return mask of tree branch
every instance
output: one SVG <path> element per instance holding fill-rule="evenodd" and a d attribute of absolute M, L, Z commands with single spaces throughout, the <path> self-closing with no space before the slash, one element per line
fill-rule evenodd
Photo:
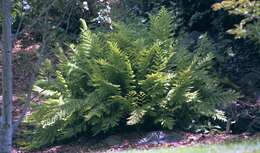
<path fill-rule="evenodd" d="M 31 79 L 30 80 L 30 84 L 27 95 L 26 94 L 25 100 L 25 104 L 23 106 L 21 115 L 18 118 L 14 123 L 13 126 L 13 132 L 16 131 L 19 126 L 25 117 L 28 110 L 30 106 L 30 102 L 31 102 L 33 98 L 32 99 L 32 94 L 33 86 L 36 80 L 36 77 L 39 71 L 40 66 L 44 60 L 48 57 L 48 53 L 46 53 L 47 45 L 50 43 L 47 41 L 51 41 L 51 38 L 53 33 L 50 33 L 49 37 L 46 35 L 49 33 L 44 33 L 42 40 L 42 45 L 41 50 L 39 54 L 39 57 L 34 67 Z M 62 20 L 55 26 L 59 26 L 62 23 L 63 19 L 64 17 L 65 19 L 65 15 L 64 13 Z M 46 14 L 45 17 L 45 22 L 47 22 L 47 18 L 48 14 Z M 68 2 L 67 6 L 69 4 Z"/>
<path fill-rule="evenodd" d="M 29 89 L 27 95 L 25 99 L 25 104 L 23 105 L 22 112 L 18 119 L 17 120 L 13 125 L 13 132 L 17 130 L 18 126 L 20 125 L 23 120 L 25 116 L 28 111 L 30 105 L 32 93 L 33 86 L 36 79 L 36 76 L 39 70 L 39 68 L 41 64 L 44 60 L 46 58 L 44 58 L 45 56 L 40 55 L 40 56 L 37 61 L 35 65 L 34 69 L 32 73 L 32 76 L 31 76 Z M 42 54 L 45 50 L 46 46 L 46 42 L 44 41 L 43 40 L 43 45 L 41 50 Z"/>

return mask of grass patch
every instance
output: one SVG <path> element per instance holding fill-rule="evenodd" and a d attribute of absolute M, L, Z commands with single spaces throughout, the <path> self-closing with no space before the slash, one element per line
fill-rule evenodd
<path fill-rule="evenodd" d="M 221 144 L 209 145 L 197 145 L 188 147 L 170 148 L 155 148 L 148 150 L 134 150 L 122 151 L 119 153 L 260 153 L 260 139 L 256 140 L 246 141 L 241 142 L 237 142 Z"/>

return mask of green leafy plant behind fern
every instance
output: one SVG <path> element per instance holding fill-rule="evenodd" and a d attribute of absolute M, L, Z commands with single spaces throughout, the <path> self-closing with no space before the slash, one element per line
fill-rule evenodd
<path fill-rule="evenodd" d="M 193 119 L 203 116 L 214 116 L 217 105 L 235 100 L 238 96 L 235 92 L 223 91 L 219 86 L 217 79 L 210 75 L 211 62 L 214 57 L 210 52 L 210 46 L 205 46 L 206 42 L 201 43 L 197 50 L 192 53 L 185 49 L 174 47 L 171 38 L 171 15 L 164 7 L 157 15 L 150 16 L 150 28 L 142 28 L 143 35 L 135 31 L 134 27 L 124 25 L 123 23 L 117 23 L 114 31 L 110 33 L 94 34 L 88 28 L 83 19 L 82 21 L 80 44 L 70 45 L 70 51 L 64 51 L 58 46 L 57 53 L 59 61 L 53 77 L 49 79 L 45 76 L 40 77 L 35 89 L 47 91 L 46 102 L 41 106 L 37 107 L 35 112 L 29 117 L 28 121 L 34 122 L 39 129 L 36 132 L 35 142 L 32 146 L 37 147 L 72 137 L 84 132 L 94 135 L 107 132 L 117 128 L 135 125 L 141 125 L 148 119 L 154 121 L 154 125 L 160 125 L 165 128 L 172 129 L 174 125 L 185 126 L 190 123 Z M 201 41 L 207 41 L 206 37 Z"/>

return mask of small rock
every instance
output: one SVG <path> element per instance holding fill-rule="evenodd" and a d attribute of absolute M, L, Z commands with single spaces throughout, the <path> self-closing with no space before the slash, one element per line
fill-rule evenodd
<path fill-rule="evenodd" d="M 160 131 L 157 131 L 149 133 L 147 135 L 137 142 L 138 145 L 151 144 L 155 144 L 170 143 L 179 141 L 183 139 L 183 135 L 175 132 L 166 132 Z"/>

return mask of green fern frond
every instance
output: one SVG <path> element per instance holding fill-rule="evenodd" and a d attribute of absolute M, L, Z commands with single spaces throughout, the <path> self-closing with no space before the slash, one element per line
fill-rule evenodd
<path fill-rule="evenodd" d="M 51 126 L 60 120 L 64 120 L 77 111 L 83 106 L 85 105 L 85 101 L 84 100 L 74 99 L 61 99 L 62 98 L 55 100 L 56 99 L 50 100 L 47 103 L 51 106 L 47 108 L 45 107 L 43 107 L 35 113 L 40 115 L 36 120 L 40 122 L 43 128 L 50 126 Z M 47 110 L 45 109 L 52 109 L 52 111 L 48 113 L 44 112 Z"/>
<path fill-rule="evenodd" d="M 145 115 L 147 111 L 147 110 L 140 108 L 138 109 L 137 109 L 132 112 L 131 113 L 129 118 L 128 119 L 128 120 L 127 124 L 130 125 L 134 125 L 141 122 L 142 119 Z"/>
<path fill-rule="evenodd" d="M 139 76 L 144 76 L 148 74 L 149 74 L 166 69 L 166 65 L 164 59 L 165 61 L 165 57 L 167 54 L 168 53 L 164 51 L 161 47 L 161 43 L 159 42 L 155 42 L 152 46 L 151 48 L 145 50 L 140 54 L 138 64 L 139 65 L 138 70 Z"/>
<path fill-rule="evenodd" d="M 164 7 L 163 6 L 157 15 L 151 15 L 150 18 L 150 29 L 151 33 L 155 40 L 157 39 L 163 42 L 168 40 L 171 36 L 172 24 L 172 19 L 171 15 L 168 10 Z"/>
<path fill-rule="evenodd" d="M 78 46 L 78 48 L 76 54 L 82 58 L 83 57 L 88 55 L 89 53 L 90 48 L 91 50 L 92 44 L 92 35 L 89 29 L 88 28 L 86 23 L 85 20 L 81 19 L 80 18 L 81 28 L 80 42 L 81 42 Z"/>
<path fill-rule="evenodd" d="M 170 117 L 163 117 L 159 118 L 154 122 L 156 123 L 160 123 L 162 127 L 166 128 L 167 129 L 171 129 L 169 130 L 173 129 L 174 123 L 175 125 L 175 119 L 174 121 L 173 117 L 169 116 Z"/>

